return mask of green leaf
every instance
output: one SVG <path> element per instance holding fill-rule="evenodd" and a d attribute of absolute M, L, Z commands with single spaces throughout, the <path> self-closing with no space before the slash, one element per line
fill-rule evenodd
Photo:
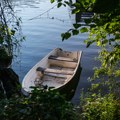
<path fill-rule="evenodd" d="M 86 27 L 84 27 L 80 29 L 80 31 L 81 33 L 88 32 L 88 28 Z"/>
<path fill-rule="evenodd" d="M 93 21 L 90 19 L 86 19 L 84 20 L 86 24 L 89 24 Z"/>
<path fill-rule="evenodd" d="M 62 40 L 63 42 L 65 38 L 65 34 L 63 33 L 61 34 Z"/>
<path fill-rule="evenodd" d="M 102 45 L 101 44 L 101 41 L 97 41 L 96 44 L 98 46 Z"/>
<path fill-rule="evenodd" d="M 62 39 L 63 42 L 66 38 L 67 39 L 71 37 L 71 33 L 67 32 L 66 33 L 62 33 L 61 35 Z"/>
<path fill-rule="evenodd" d="M 77 2 L 72 5 L 72 6 L 77 7 L 75 8 L 80 9 L 81 6 L 80 3 Z"/>
<path fill-rule="evenodd" d="M 87 48 L 93 43 L 90 41 L 88 42 L 87 43 L 86 48 Z"/>
<path fill-rule="evenodd" d="M 55 0 L 50 0 L 51 3 L 55 2 Z"/>
<path fill-rule="evenodd" d="M 57 6 L 58 8 L 61 7 L 62 3 L 60 1 Z"/>
<path fill-rule="evenodd" d="M 72 14 L 75 14 L 80 12 L 80 9 L 73 9 L 72 12 Z"/>
<path fill-rule="evenodd" d="M 74 28 L 79 29 L 77 28 L 81 27 L 81 24 L 73 24 Z"/>
<path fill-rule="evenodd" d="M 72 30 L 73 35 L 78 35 L 79 34 L 79 30 Z"/>
<path fill-rule="evenodd" d="M 87 49 L 91 44 L 95 42 L 95 40 L 90 40 L 92 41 L 85 40 L 87 41 L 83 41 L 87 44 L 86 47 Z"/>
<path fill-rule="evenodd" d="M 65 2 L 68 6 L 69 5 L 71 4 L 67 1 L 64 1 L 64 4 Z"/>
<path fill-rule="evenodd" d="M 108 40 L 106 38 L 103 42 L 102 40 L 102 44 L 107 44 L 108 42 Z"/>

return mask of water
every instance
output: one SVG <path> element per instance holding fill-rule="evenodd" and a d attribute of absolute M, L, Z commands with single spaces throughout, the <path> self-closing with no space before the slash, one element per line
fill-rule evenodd
<path fill-rule="evenodd" d="M 13 64 L 13 68 L 19 76 L 20 78 L 20 82 L 22 82 L 22 80 L 25 75 L 29 70 L 34 65 L 53 49 L 58 47 L 67 50 L 82 50 L 83 52 L 81 64 L 82 68 L 82 72 L 80 78 L 79 83 L 72 101 L 77 104 L 79 103 L 80 90 L 83 88 L 86 90 L 90 85 L 90 83 L 88 83 L 87 78 L 93 74 L 92 68 L 98 63 L 94 60 L 94 58 L 97 54 L 98 50 L 95 46 L 89 47 L 91 48 L 86 48 L 86 46 L 84 43 L 84 39 L 88 38 L 87 37 L 87 34 L 79 34 L 81 35 L 71 37 L 69 40 L 64 40 L 66 41 L 62 42 L 61 37 L 61 33 L 65 32 L 72 27 L 72 23 L 74 23 L 74 16 L 70 16 L 70 9 L 66 7 L 62 7 L 59 9 L 55 7 L 56 3 L 54 4 L 50 4 L 49 0 L 34 0 L 34 3 L 33 0 L 12 0 L 15 5 L 15 8 L 18 16 L 22 18 L 22 31 L 26 39 L 22 44 L 21 50 L 21 54 L 18 56 L 17 60 L 15 60 Z M 16 62 L 19 58 L 20 60 L 19 64 Z M 49 13 L 45 11 L 50 10 Z"/>

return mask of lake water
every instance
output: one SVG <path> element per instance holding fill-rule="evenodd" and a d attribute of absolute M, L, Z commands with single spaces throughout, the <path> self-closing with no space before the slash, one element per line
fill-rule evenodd
<path fill-rule="evenodd" d="M 82 72 L 80 78 L 75 94 L 72 100 L 74 103 L 78 104 L 79 102 L 80 91 L 83 87 L 86 91 L 90 84 L 87 80 L 87 78 L 93 74 L 92 68 L 98 63 L 94 60 L 94 58 L 97 54 L 98 50 L 95 46 L 91 46 L 90 48 L 86 48 L 86 44 L 85 46 L 84 41 L 87 37 L 87 34 L 81 34 L 77 36 L 74 36 L 69 39 L 62 42 L 61 37 L 61 33 L 65 32 L 72 27 L 72 23 L 75 21 L 74 16 L 71 16 L 70 11 L 70 9 L 66 7 L 62 7 L 58 9 L 59 8 L 55 7 L 56 3 L 54 4 L 50 4 L 49 0 L 34 0 L 34 3 L 33 0 L 12 0 L 16 7 L 15 8 L 18 16 L 22 18 L 22 32 L 26 39 L 23 43 L 22 41 L 21 53 L 18 57 L 14 62 L 13 64 L 13 68 L 19 76 L 20 78 L 20 82 L 22 82 L 22 80 L 25 75 L 29 70 L 34 65 L 53 49 L 58 47 L 67 50 L 76 50 L 82 50 L 83 52 L 81 64 L 82 68 Z M 20 60 L 20 62 L 17 61 Z"/>

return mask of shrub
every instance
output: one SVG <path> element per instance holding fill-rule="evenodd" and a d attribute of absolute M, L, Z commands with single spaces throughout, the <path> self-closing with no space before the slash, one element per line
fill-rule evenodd
<path fill-rule="evenodd" d="M 90 97 L 86 98 L 86 103 L 82 106 L 82 110 L 81 119 L 90 120 L 116 120 L 120 119 L 120 101 L 114 100 L 114 96 L 111 94 L 106 95 L 102 97 L 101 95 L 97 96 L 99 95 L 94 94 Z"/>
<path fill-rule="evenodd" d="M 0 103 L 0 119 L 5 120 L 11 120 L 15 119 L 24 120 L 78 120 L 78 117 L 76 113 L 73 108 L 74 108 L 70 102 L 66 101 L 65 101 L 64 97 L 61 96 L 57 91 L 49 90 L 47 91 L 43 89 L 34 88 L 31 95 L 27 97 L 21 96 L 23 97 L 14 97 L 8 100 L 1 100 Z"/>

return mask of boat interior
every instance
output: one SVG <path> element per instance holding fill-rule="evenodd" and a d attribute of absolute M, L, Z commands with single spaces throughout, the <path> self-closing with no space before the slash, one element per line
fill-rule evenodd
<path fill-rule="evenodd" d="M 55 52 L 55 53 L 48 56 L 47 59 L 46 58 L 48 64 L 43 68 L 42 66 L 41 68 L 41 66 L 36 69 L 36 72 L 37 76 L 34 82 L 35 86 L 45 86 L 47 85 L 49 87 L 54 87 L 56 88 L 61 86 L 70 80 L 74 74 L 74 73 L 76 69 L 76 67 L 78 63 L 78 58 L 80 53 L 78 52 L 73 52 L 63 51 L 60 49 L 56 51 Z"/>

